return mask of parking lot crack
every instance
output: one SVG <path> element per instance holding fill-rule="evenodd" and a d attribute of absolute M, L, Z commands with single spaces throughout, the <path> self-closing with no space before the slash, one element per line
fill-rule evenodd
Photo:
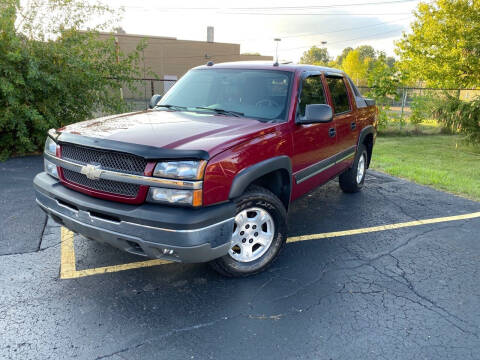
<path fill-rule="evenodd" d="M 275 302 L 287 299 L 299 294 L 302 291 L 311 287 L 322 280 L 327 272 L 326 270 L 329 264 L 328 263 L 324 265 L 324 266 L 320 272 L 320 275 L 314 279 L 303 285 L 299 287 L 292 292 L 288 294 L 272 299 L 271 303 L 272 302 Z"/>
<path fill-rule="evenodd" d="M 477 333 L 464 328 L 450 319 L 452 318 L 470 327 L 478 328 L 467 321 L 457 316 L 435 302 L 435 301 L 420 293 L 406 275 L 405 271 L 398 265 L 399 263 L 398 259 L 392 256 L 397 262 L 398 260 L 397 266 L 401 272 L 399 276 L 404 281 L 400 281 L 398 278 L 378 269 L 375 265 L 369 265 L 380 274 L 390 279 L 403 285 L 420 300 L 416 300 L 406 296 L 393 292 L 392 289 L 387 289 L 391 295 L 409 301 L 435 313 L 443 319 L 462 332 L 475 336 L 477 338 L 479 337 Z"/>
<path fill-rule="evenodd" d="M 44 235 L 46 227 L 47 227 L 48 220 L 48 216 L 45 216 L 45 217 L 42 228 L 40 235 L 40 237 L 38 245 L 36 250 L 37 252 L 40 251 Z"/>
<path fill-rule="evenodd" d="M 230 320 L 244 316 L 245 315 L 239 314 L 234 316 L 228 317 L 227 316 L 208 322 L 196 324 L 194 325 L 171 330 L 163 334 L 157 335 L 150 338 L 141 342 L 108 354 L 102 355 L 95 358 L 96 360 L 105 359 L 112 357 L 116 355 L 121 357 L 121 354 L 129 351 L 134 350 L 158 340 L 166 338 L 180 333 L 192 331 L 209 327 L 213 326 L 220 322 Z"/>
<path fill-rule="evenodd" d="M 378 194 L 380 194 L 384 199 L 385 200 L 392 204 L 398 209 L 399 209 L 402 214 L 409 218 L 414 220 L 418 220 L 417 218 L 413 216 L 402 206 L 396 201 L 393 198 L 391 191 L 390 190 L 388 194 L 386 194 L 381 190 L 386 190 L 381 186 L 379 186 L 379 189 Z M 407 200 L 402 198 L 403 201 Z"/>

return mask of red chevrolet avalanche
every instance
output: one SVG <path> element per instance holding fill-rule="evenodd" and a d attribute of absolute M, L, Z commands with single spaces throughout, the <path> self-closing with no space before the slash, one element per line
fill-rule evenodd
<path fill-rule="evenodd" d="M 306 193 L 338 176 L 341 190 L 350 193 L 359 191 L 363 186 L 375 139 L 377 110 L 373 101 L 362 96 L 349 77 L 339 70 L 317 66 L 255 62 L 237 62 L 200 66 L 189 71 L 162 97 L 158 95 L 152 97 L 149 110 L 105 117 L 69 125 L 60 129 L 49 131 L 44 152 L 45 171 L 34 178 L 37 202 L 41 208 L 60 224 L 88 238 L 109 244 L 133 254 L 182 262 L 210 262 L 217 271 L 228 276 L 245 276 L 261 272 L 275 260 L 287 239 L 287 212 L 291 203 Z"/>

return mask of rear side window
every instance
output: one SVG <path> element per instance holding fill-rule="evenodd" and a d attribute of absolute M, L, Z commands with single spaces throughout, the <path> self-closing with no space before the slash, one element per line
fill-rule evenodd
<path fill-rule="evenodd" d="M 351 78 L 347 76 L 348 81 L 352 90 L 354 94 L 356 104 L 357 108 L 362 108 L 367 107 L 365 100 L 360 92 L 353 82 Z"/>
<path fill-rule="evenodd" d="M 305 114 L 306 105 L 315 104 L 326 104 L 325 96 L 323 86 L 322 80 L 320 74 L 315 76 L 310 76 L 303 80 L 301 93 L 299 107 L 299 114 L 302 118 Z"/>
<path fill-rule="evenodd" d="M 350 111 L 350 105 L 347 90 L 344 81 L 343 77 L 327 77 L 327 82 L 332 98 L 334 109 L 334 113 L 338 114 Z"/>

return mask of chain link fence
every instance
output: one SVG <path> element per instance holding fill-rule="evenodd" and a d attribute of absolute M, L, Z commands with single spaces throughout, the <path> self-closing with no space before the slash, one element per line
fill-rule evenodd
<path fill-rule="evenodd" d="M 396 95 L 389 98 L 389 102 L 386 105 L 390 106 L 390 111 L 396 113 L 403 115 L 408 115 L 411 111 L 411 107 L 414 100 L 417 97 L 441 98 L 448 94 L 452 96 L 459 96 L 460 99 L 467 101 L 473 100 L 476 97 L 480 97 L 480 89 L 444 89 L 432 88 L 410 87 L 403 87 L 397 89 Z M 363 95 L 368 95 L 371 89 L 370 87 L 358 86 Z"/>

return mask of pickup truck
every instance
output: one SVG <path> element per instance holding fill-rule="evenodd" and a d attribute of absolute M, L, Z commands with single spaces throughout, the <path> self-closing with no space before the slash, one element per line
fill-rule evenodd
<path fill-rule="evenodd" d="M 218 64 L 210 63 L 190 70 L 163 96 L 153 95 L 149 110 L 105 117 L 73 124 L 48 132 L 44 154 L 45 171 L 34 177 L 37 204 L 58 223 L 90 239 L 109 244 L 133 254 L 182 262 L 208 262 L 224 276 L 247 276 L 262 271 L 277 258 L 287 239 L 287 212 L 293 201 L 339 175 L 339 187 L 348 194 L 362 189 L 376 136 L 377 110 L 373 100 L 363 98 L 348 75 L 337 69 L 307 65 L 248 62 Z"/>

